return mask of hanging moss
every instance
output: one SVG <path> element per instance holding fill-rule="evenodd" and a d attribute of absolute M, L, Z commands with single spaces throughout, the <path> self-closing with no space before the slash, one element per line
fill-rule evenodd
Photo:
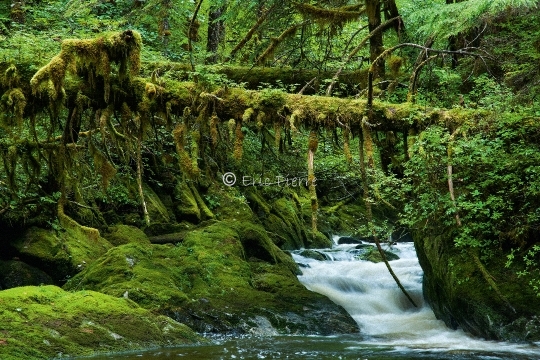
<path fill-rule="evenodd" d="M 261 111 L 259 111 L 256 118 L 256 124 L 259 129 L 261 129 L 264 125 L 264 120 L 266 116 L 265 112 Z"/>
<path fill-rule="evenodd" d="M 15 64 L 9 63 L 0 63 L 0 86 L 10 89 L 14 88 L 19 86 L 20 76 L 17 68 Z"/>
<path fill-rule="evenodd" d="M 194 178 L 198 177 L 200 173 L 200 170 L 198 166 L 199 150 L 199 144 L 201 136 L 200 131 L 199 129 L 196 129 L 191 132 L 191 163 L 192 161 L 191 170 L 191 176 Z"/>
<path fill-rule="evenodd" d="M 221 122 L 219 118 L 215 114 L 210 118 L 209 125 L 210 131 L 210 135 L 212 142 L 212 147 L 214 148 L 217 146 L 219 138 L 218 125 Z"/>
<path fill-rule="evenodd" d="M 294 110 L 289 118 L 289 126 L 291 130 L 291 131 L 296 132 L 297 130 L 296 126 L 297 120 L 300 122 L 300 120 L 303 115 L 302 111 L 298 109 L 297 109 L 295 110 Z"/>
<path fill-rule="evenodd" d="M 315 153 L 317 151 L 318 145 L 318 140 L 317 135 L 315 131 L 311 131 L 309 136 L 309 140 L 308 145 L 309 150 Z"/>
<path fill-rule="evenodd" d="M 242 131 L 242 122 L 238 121 L 236 125 L 235 136 L 234 152 L 233 155 L 236 160 L 239 161 L 242 159 L 243 153 L 243 143 L 244 135 Z"/>
<path fill-rule="evenodd" d="M 63 93 L 64 82 L 67 72 L 74 73 L 78 70 L 82 70 L 88 74 L 88 84 L 93 87 L 97 84 L 95 76 L 102 76 L 104 83 L 103 93 L 105 102 L 109 103 L 110 87 L 111 63 L 119 64 L 118 75 L 121 80 L 137 73 L 140 68 L 140 55 L 142 40 L 138 32 L 130 30 L 90 40 L 68 39 L 63 41 L 61 51 L 46 65 L 39 70 L 32 78 L 30 82 L 34 93 L 39 92 L 41 84 L 46 83 L 50 99 L 54 102 L 60 101 Z"/>
<path fill-rule="evenodd" d="M 343 138 L 344 142 L 343 149 L 344 153 L 347 163 L 351 164 L 352 162 L 352 156 L 350 148 L 350 130 L 346 127 L 343 131 Z"/>
<path fill-rule="evenodd" d="M 26 98 L 24 94 L 20 88 L 14 88 L 7 91 L 3 95 L 0 99 L 0 110 L 2 110 L 3 115 L 5 125 L 9 126 L 14 125 L 20 127 L 22 126 L 24 111 L 27 103 Z M 8 119 L 8 115 L 11 113 L 14 120 L 14 123 Z"/>
<path fill-rule="evenodd" d="M 364 147 L 365 155 L 367 159 L 368 164 L 372 169 L 374 166 L 374 147 L 373 140 L 371 135 L 371 131 L 367 116 L 363 118 L 362 123 L 362 128 Z"/>
<path fill-rule="evenodd" d="M 16 146 L 10 146 L 7 150 L 7 156 L 3 156 L 4 162 L 4 167 L 6 171 L 7 175 L 8 187 L 15 190 L 17 187 L 15 182 L 16 168 L 18 156 L 18 151 Z"/>
<path fill-rule="evenodd" d="M 280 148 L 281 140 L 281 124 L 277 122 L 275 122 L 274 125 L 274 133 L 275 143 L 275 147 L 279 149 Z"/>
<path fill-rule="evenodd" d="M 234 119 L 230 119 L 227 123 L 227 125 L 229 132 L 229 138 L 231 142 L 235 137 L 236 122 Z"/>
<path fill-rule="evenodd" d="M 180 169 L 184 172 L 193 177 L 196 172 L 193 168 L 193 162 L 185 148 L 185 137 L 186 127 L 184 123 L 178 123 L 173 132 L 173 137 L 175 142 L 177 153 L 179 157 L 179 161 Z"/>
<path fill-rule="evenodd" d="M 393 55 L 387 60 L 387 64 L 391 71 L 392 75 L 392 76 L 396 77 L 399 73 L 400 69 L 404 63 L 404 59 L 401 57 L 394 55 Z"/>
<path fill-rule="evenodd" d="M 266 48 L 264 52 L 257 58 L 256 63 L 260 65 L 264 64 L 267 61 L 273 56 L 274 52 L 279 44 L 283 42 L 286 39 L 294 35 L 301 24 L 297 24 L 290 27 L 281 33 L 279 37 L 272 37 L 270 45 Z"/>
<path fill-rule="evenodd" d="M 251 119 L 255 112 L 253 108 L 250 107 L 245 110 L 242 116 L 242 121 L 246 123 Z"/>
<path fill-rule="evenodd" d="M 357 20 L 365 11 L 362 4 L 353 5 L 330 9 L 319 7 L 309 4 L 301 3 L 297 3 L 296 6 L 299 11 L 306 16 L 316 19 L 318 21 L 326 23 L 345 23 L 345 22 Z"/>
<path fill-rule="evenodd" d="M 91 140 L 89 143 L 89 149 L 90 153 L 93 157 L 94 163 L 95 168 L 98 174 L 100 174 L 102 187 L 105 191 L 108 187 L 111 179 L 113 179 L 117 172 L 114 166 L 111 164 L 103 153 L 95 147 Z"/>

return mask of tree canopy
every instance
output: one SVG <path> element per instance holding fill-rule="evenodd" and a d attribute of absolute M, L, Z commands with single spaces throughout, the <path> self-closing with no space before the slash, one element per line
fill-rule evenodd
<path fill-rule="evenodd" d="M 387 218 L 368 229 L 378 235 L 386 221 L 420 229 L 441 223 L 456 234 L 455 245 L 484 250 L 488 258 L 492 248 L 519 249 L 526 258 L 536 255 L 539 195 L 536 176 L 537 160 L 539 55 L 537 1 L 475 0 L 456 2 L 403 0 L 249 1 L 188 2 L 179 0 L 117 1 L 12 1 L 0 11 L 0 82 L 2 126 L 0 130 L 0 215 L 3 226 L 35 224 L 82 228 L 89 233 L 111 221 L 103 215 L 109 209 L 128 209 L 140 215 L 140 226 L 150 226 L 153 221 L 145 196 L 147 186 L 175 188 L 178 180 L 198 208 L 195 222 L 216 218 L 205 190 L 228 170 L 249 173 L 258 159 L 277 168 L 307 171 L 313 235 L 318 233 L 317 218 L 320 204 L 332 190 L 330 176 L 316 188 L 313 183 L 318 169 L 344 168 L 349 180 L 363 185 L 356 195 L 341 194 L 348 202 L 363 194 L 370 224 L 372 206 Z M 538 273 L 532 259 L 522 273 Z M 537 286 L 538 276 L 530 279 Z"/>

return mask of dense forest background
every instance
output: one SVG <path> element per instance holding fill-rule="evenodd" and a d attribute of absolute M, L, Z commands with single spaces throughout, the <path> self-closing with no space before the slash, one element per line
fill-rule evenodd
<path fill-rule="evenodd" d="M 288 250 L 329 245 L 328 235 L 337 233 L 384 241 L 391 235 L 411 234 L 425 245 L 426 256 L 419 255 L 423 267 L 437 258 L 439 246 L 450 254 L 444 270 L 431 269 L 436 276 L 451 276 L 452 286 L 473 286 L 473 273 L 492 291 L 498 307 L 535 314 L 536 307 L 525 311 L 527 301 L 540 294 L 540 248 L 538 232 L 540 224 L 540 24 L 537 0 L 483 0 L 449 1 L 397 0 L 246 1 L 124 0 L 13 0 L 0 3 L 0 226 L 5 257 L 21 256 L 18 241 L 36 227 L 59 233 L 75 231 L 95 240 L 120 223 L 138 227 L 156 242 L 169 242 L 168 234 L 187 234 L 222 221 L 245 220 L 263 226 L 275 245 Z M 53 281 L 74 288 L 68 281 L 87 266 L 68 261 L 54 271 Z M 509 276 L 527 285 L 521 310 L 513 288 L 500 283 Z M 296 186 L 282 185 L 279 178 L 303 179 Z M 233 187 L 222 183 L 230 171 L 237 176 Z M 459 291 L 449 290 L 445 294 L 458 302 Z M 480 332 L 487 337 L 502 336 Z"/>
<path fill-rule="evenodd" d="M 447 158 L 466 164 L 475 173 L 454 174 L 461 179 L 458 205 L 462 217 L 472 216 L 456 241 L 478 246 L 488 240 L 472 240 L 471 234 L 491 233 L 487 237 L 529 233 L 536 218 L 524 220 L 516 214 L 515 197 L 535 196 L 535 168 L 519 162 L 519 179 L 497 178 L 499 167 L 509 168 L 499 157 L 486 155 L 501 150 L 524 132 L 533 137 L 524 124 L 514 127 L 511 123 L 538 116 L 538 34 L 536 1 L 355 1 L 297 2 L 245 1 L 18 1 L 4 2 L 1 14 L 3 141 L 2 216 L 5 223 L 52 222 L 58 200 L 70 193 L 80 205 L 119 210 L 140 204 L 114 173 L 136 178 L 139 170 L 151 185 L 164 186 L 163 169 L 178 171 L 178 161 L 196 167 L 211 169 L 195 176 L 197 185 L 204 176 L 219 180 L 218 173 L 240 169 L 242 174 L 289 174 L 306 172 L 304 160 L 292 160 L 305 153 L 309 131 L 318 132 L 324 144 L 317 156 L 319 195 L 328 197 L 328 204 L 362 196 L 361 163 L 349 138 L 357 142 L 362 115 L 340 110 L 349 103 L 323 99 L 328 109 L 312 109 L 316 97 L 297 108 L 287 107 L 292 93 L 338 97 L 344 99 L 371 99 L 394 104 L 407 104 L 407 113 L 375 132 L 377 165 L 370 181 L 393 223 L 401 213 L 403 222 L 412 225 L 436 212 L 457 212 L 453 206 L 415 198 L 412 188 L 436 191 L 435 180 L 446 177 L 429 158 L 409 156 L 430 146 L 437 161 Z M 205 104 L 204 115 L 230 127 L 231 138 L 210 131 L 195 141 L 193 129 L 185 130 L 184 149 L 175 152 L 173 129 L 186 109 L 162 96 L 159 102 L 153 98 L 175 81 L 191 81 L 190 86 L 219 99 L 219 89 L 261 90 L 261 104 L 246 107 L 241 126 Z M 136 30 L 143 40 L 132 53 L 141 60 L 129 60 L 136 81 L 131 88 L 146 87 L 128 101 L 107 99 L 118 84 L 111 83 L 122 76 L 122 54 L 101 54 L 98 49 L 75 49 L 77 71 L 70 74 L 69 67 L 56 74 L 34 74 L 59 52 L 63 41 L 71 38 L 88 39 L 124 29 Z M 69 164 L 52 164 L 51 155 L 59 151 L 54 143 L 84 129 L 81 135 L 96 131 L 93 139 L 81 146 L 88 156 L 76 159 L 86 165 L 63 174 Z M 414 146 L 411 140 L 429 125 L 416 114 L 423 106 L 426 113 L 435 109 L 447 110 L 459 120 L 449 129 L 431 127 Z M 81 91 L 76 75 L 86 77 L 92 90 L 105 92 L 104 100 Z M 507 230 L 469 229 L 469 224 L 501 219 L 498 224 Z M 122 102 L 128 105 L 125 111 L 140 112 L 142 103 L 150 107 L 129 121 L 122 121 Z M 490 187 L 500 183 L 515 185 L 501 198 Z M 462 119 L 482 113 L 472 109 L 486 110 L 481 120 L 461 126 Z M 533 165 L 535 154 L 522 149 L 521 160 Z M 94 130 L 93 117 L 103 122 L 112 115 L 109 126 Z M 77 178 L 77 189 L 62 189 L 70 178 Z M 518 206 L 528 206 L 532 217 L 535 204 L 523 199 Z M 441 193 L 429 193 L 434 198 L 448 198 L 448 188 Z M 242 142 L 248 160 L 239 165 Z M 92 212 L 87 213 L 92 226 L 99 225 Z M 476 173 L 476 161 L 482 162 L 483 174 Z M 218 202 L 208 194 L 206 205 Z M 104 186 L 98 187 L 93 174 L 97 175 Z M 305 130 L 296 132 L 295 119 Z M 110 63 L 120 62 L 120 68 L 112 68 Z M 441 153 L 436 146 L 449 148 Z M 508 140 L 501 139 L 503 129 Z M 478 175 L 491 178 L 480 181 Z"/>

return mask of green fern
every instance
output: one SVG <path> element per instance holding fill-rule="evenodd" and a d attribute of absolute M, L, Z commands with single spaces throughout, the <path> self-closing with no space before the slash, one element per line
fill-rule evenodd
<path fill-rule="evenodd" d="M 421 0 L 414 0 L 404 4 L 402 12 L 409 29 L 415 29 L 415 35 L 421 39 L 425 39 L 429 36 L 434 36 L 438 39 L 446 39 L 451 36 L 468 31 L 473 28 L 495 16 L 503 12 L 515 9 L 526 9 L 537 8 L 539 3 L 537 0 L 472 0 L 451 4 L 447 4 L 443 1 L 438 1 L 434 3 Z"/>

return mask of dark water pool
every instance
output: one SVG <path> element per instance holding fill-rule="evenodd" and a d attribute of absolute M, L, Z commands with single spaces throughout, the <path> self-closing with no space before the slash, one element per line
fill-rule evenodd
<path fill-rule="evenodd" d="M 412 360 L 416 359 L 435 360 L 464 360 L 468 359 L 511 360 L 540 359 L 540 348 L 526 345 L 511 345 L 504 351 L 495 352 L 472 350 L 454 350 L 446 348 L 437 348 L 435 343 L 428 350 L 417 347 L 375 345 L 376 341 L 360 341 L 357 336 L 315 337 L 299 337 L 293 336 L 257 338 L 259 337 L 222 340 L 218 340 L 211 344 L 130 353 L 99 356 L 91 360 L 121 359 L 126 360 L 147 360 L 180 359 L 201 360 L 242 359 L 302 359 L 385 360 Z"/>

